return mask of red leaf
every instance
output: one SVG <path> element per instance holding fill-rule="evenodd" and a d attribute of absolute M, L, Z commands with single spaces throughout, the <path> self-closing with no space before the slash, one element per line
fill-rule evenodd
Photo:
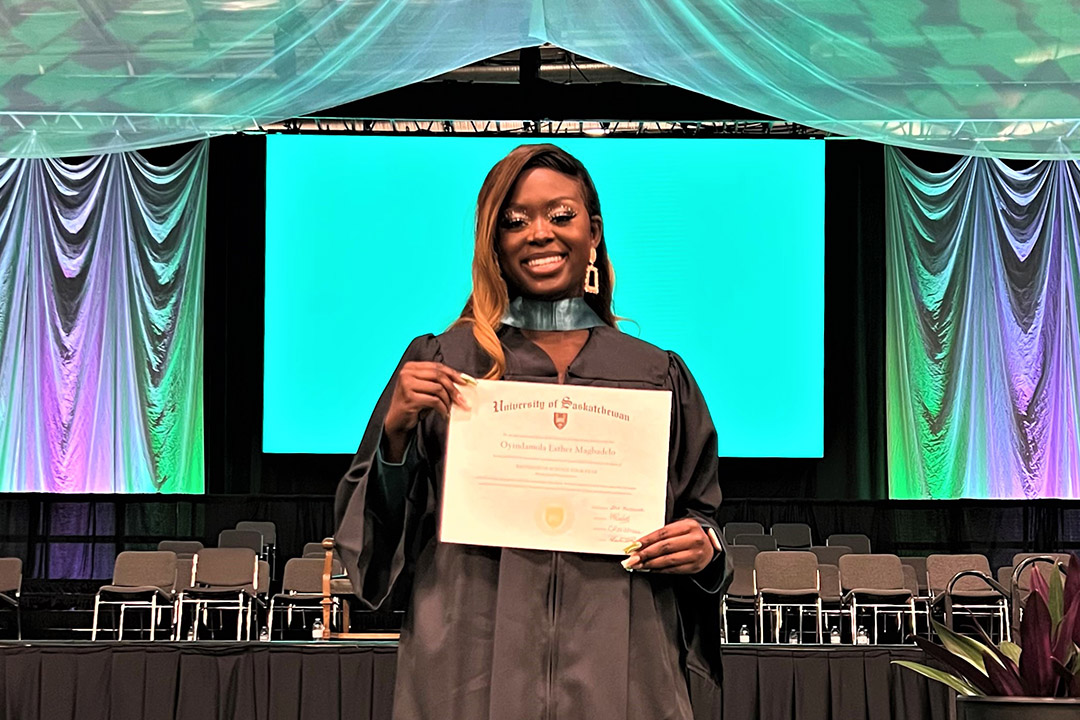
<path fill-rule="evenodd" d="M 1068 670 L 1060 661 L 1054 659 L 1053 663 L 1055 671 L 1061 680 L 1064 691 L 1064 697 L 1080 697 L 1080 675 L 1075 675 Z"/>
<path fill-rule="evenodd" d="M 978 621 L 973 623 L 984 644 L 988 647 L 995 657 L 999 659 L 1006 669 L 1012 672 L 1015 676 L 1019 677 L 1019 669 L 1015 662 L 1001 651 L 994 643 L 985 630 Z"/>
<path fill-rule="evenodd" d="M 984 660 L 989 678 L 997 689 L 994 695 L 1009 696 L 1020 696 L 1025 695 L 1025 690 L 1019 678 L 1015 673 L 997 663 L 989 653 L 984 653 Z"/>
<path fill-rule="evenodd" d="M 1053 646 L 1052 654 L 1055 659 L 1062 662 L 1067 661 L 1074 642 L 1075 626 L 1080 615 L 1080 604 L 1074 604 L 1067 608 L 1059 626 Z"/>
<path fill-rule="evenodd" d="M 1028 696 L 1045 697 L 1052 695 L 1056 682 L 1051 660 L 1051 621 L 1045 599 L 1046 595 L 1037 592 L 1038 582 L 1034 579 L 1039 576 L 1038 571 L 1031 574 L 1033 591 L 1028 598 L 1021 627 L 1022 651 L 1020 658 L 1020 675 Z M 1044 580 L 1042 584 L 1043 593 L 1047 592 Z"/>
<path fill-rule="evenodd" d="M 921 637 L 913 637 L 914 641 L 924 652 L 927 656 L 941 663 L 953 674 L 963 679 L 986 695 L 996 695 L 1001 694 L 989 678 L 968 662 L 926 639 Z"/>
<path fill-rule="evenodd" d="M 1063 605 L 1066 612 L 1071 608 L 1080 606 L 1080 556 L 1072 552 L 1067 568 L 1063 594 Z M 1073 642 L 1080 645 L 1080 620 L 1073 625 Z"/>

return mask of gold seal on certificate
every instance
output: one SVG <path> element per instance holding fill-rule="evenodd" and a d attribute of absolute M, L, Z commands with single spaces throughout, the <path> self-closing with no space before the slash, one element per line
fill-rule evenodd
<path fill-rule="evenodd" d="M 622 555 L 625 545 L 664 525 L 671 404 L 671 392 L 501 381 L 479 381 L 477 385 L 460 388 L 471 409 L 453 408 L 450 419 L 439 538 L 444 542 L 547 550 Z"/>

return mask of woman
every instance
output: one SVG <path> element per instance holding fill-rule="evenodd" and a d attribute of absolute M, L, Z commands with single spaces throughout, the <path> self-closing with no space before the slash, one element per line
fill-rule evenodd
<path fill-rule="evenodd" d="M 553 145 L 518 146 L 489 172 L 478 197 L 472 293 L 458 321 L 444 334 L 414 339 L 378 403 L 351 468 L 338 489 L 338 545 L 358 595 L 373 608 L 392 594 L 412 591 L 399 649 L 394 718 L 508 719 L 555 718 L 679 720 L 720 711 L 715 636 L 705 637 L 717 620 L 716 595 L 730 573 L 716 534 L 715 512 L 721 499 L 717 476 L 716 434 L 698 386 L 678 357 L 619 332 L 611 306 L 613 272 L 607 257 L 599 200 L 589 174 L 578 160 Z M 640 540 L 641 547 L 624 558 L 439 543 L 437 524 L 449 411 L 460 398 L 457 387 L 474 377 L 672 391 L 666 526 Z"/>

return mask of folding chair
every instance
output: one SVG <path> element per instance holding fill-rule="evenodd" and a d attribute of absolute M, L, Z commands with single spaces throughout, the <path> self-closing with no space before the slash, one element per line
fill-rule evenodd
<path fill-rule="evenodd" d="M 190 558 L 203 549 L 203 542 L 197 541 L 163 540 L 158 543 L 157 549 L 160 551 L 169 551 L 174 552 L 177 558 Z"/>
<path fill-rule="evenodd" d="M 282 590 L 271 598 L 268 614 L 268 630 L 272 636 L 275 612 L 280 613 L 284 612 L 286 616 L 281 628 L 281 635 L 283 639 L 285 630 L 292 625 L 294 612 L 299 612 L 302 618 L 307 614 L 322 615 L 322 577 L 324 561 L 321 557 L 291 558 L 286 564 L 283 571 Z M 340 599 L 334 596 L 335 612 L 340 608 Z M 343 572 L 339 565 L 337 570 Z"/>
<path fill-rule="evenodd" d="M 751 634 L 757 634 L 756 610 L 757 592 L 754 582 L 755 559 L 759 551 L 756 547 L 749 545 L 727 545 L 727 553 L 733 564 L 733 579 L 721 601 L 721 617 L 723 626 L 722 639 L 725 643 L 730 641 L 730 613 L 749 613 L 749 620 L 744 626 L 752 629 Z M 760 635 L 756 641 L 761 642 Z"/>
<path fill-rule="evenodd" d="M 841 586 L 849 613 L 853 637 L 853 643 L 857 641 L 856 630 L 859 626 L 859 611 L 871 610 L 872 629 L 870 637 L 871 644 L 878 644 L 880 617 L 881 612 L 895 613 L 901 643 L 904 638 L 902 618 L 904 614 L 908 615 L 911 633 L 915 633 L 915 613 L 914 596 L 905 583 L 902 563 L 897 556 L 889 554 L 853 554 L 842 555 L 839 562 Z"/>
<path fill-rule="evenodd" d="M 220 532 L 218 538 L 218 548 L 247 548 L 261 556 L 263 547 L 263 538 L 261 532 L 249 530 L 225 529 Z"/>
<path fill-rule="evenodd" d="M 844 632 L 843 623 L 844 615 L 843 596 L 841 588 L 839 568 L 833 564 L 818 563 L 818 569 L 820 584 L 821 610 L 824 625 L 823 634 L 829 634 L 831 643 L 831 633 L 835 628 L 842 637 Z M 835 626 L 828 621 L 831 616 L 835 616 L 836 620 Z"/>
<path fill-rule="evenodd" d="M 770 533 L 776 540 L 778 549 L 790 549 L 801 550 L 810 548 L 812 544 L 811 528 L 805 523 L 775 523 L 770 529 Z"/>
<path fill-rule="evenodd" d="M 253 610 L 260 602 L 256 594 L 259 581 L 259 570 L 257 556 L 251 548 L 206 548 L 194 557 L 194 576 L 193 587 L 181 591 L 177 601 L 177 620 L 174 638 L 179 640 L 183 625 L 184 606 L 190 606 L 194 612 L 191 620 L 192 638 L 198 640 L 200 626 L 209 610 L 235 610 L 237 614 L 236 640 L 241 640 L 245 633 L 250 640 Z"/>
<path fill-rule="evenodd" d="M 302 555 L 303 558 L 322 558 L 325 553 L 321 542 L 309 542 L 304 544 Z"/>
<path fill-rule="evenodd" d="M 801 640 L 805 615 L 812 612 L 815 622 L 815 636 L 818 643 L 822 641 L 822 617 L 817 557 L 808 551 L 767 551 L 758 553 L 755 559 L 755 585 L 757 589 L 757 608 L 759 624 L 759 637 L 764 638 L 764 621 L 766 613 L 773 613 L 772 635 L 775 643 L 780 641 L 785 611 L 795 610 L 798 625 L 796 638 Z"/>
<path fill-rule="evenodd" d="M 869 537 L 863 534 L 833 534 L 828 537 L 826 541 L 826 546 L 843 546 L 849 548 L 852 553 L 859 554 L 871 554 L 871 545 Z"/>
<path fill-rule="evenodd" d="M 723 527 L 723 531 L 725 542 L 730 545 L 735 544 L 735 538 L 739 535 L 747 534 L 750 535 L 764 535 L 765 531 L 762 523 L 752 522 L 728 522 Z"/>
<path fill-rule="evenodd" d="M 843 546 L 812 546 L 807 549 L 817 556 L 819 565 L 830 565 L 838 567 L 839 559 L 842 556 L 851 553 L 851 549 Z"/>
<path fill-rule="evenodd" d="M 261 558 L 270 563 L 271 578 L 276 578 L 276 559 L 277 555 L 276 538 L 276 524 L 270 521 L 257 521 L 248 520 L 237 522 L 234 529 L 260 532 L 263 545 L 259 553 Z"/>
<path fill-rule="evenodd" d="M 1031 591 L 1031 574 L 1037 570 L 1048 583 L 1053 573 L 1066 571 L 1071 556 L 1066 553 L 1019 553 L 1013 556 L 1013 566 L 1000 568 L 998 579 L 1008 592 L 1012 602 L 1012 616 L 1013 626 L 1018 628 L 1023 616 L 1023 611 Z M 1008 570 L 1008 576 L 1003 579 L 1002 574 Z"/>
<path fill-rule="evenodd" d="M 14 612 L 16 620 L 17 639 L 21 641 L 21 597 L 22 563 L 21 558 L 5 557 L 0 559 L 0 607 L 6 606 Z"/>
<path fill-rule="evenodd" d="M 927 557 L 927 570 L 931 612 L 941 609 L 946 627 L 958 632 L 954 621 L 956 615 L 964 615 L 976 623 L 980 617 L 989 619 L 990 623 L 987 634 L 994 638 L 994 620 L 998 620 L 999 638 L 1006 640 L 1011 639 L 1008 593 L 991 575 L 989 564 L 985 556 L 976 554 L 960 554 L 956 555 L 934 554 Z"/>
<path fill-rule="evenodd" d="M 776 540 L 773 536 L 765 534 L 741 534 L 736 536 L 734 544 L 741 545 L 751 545 L 758 548 L 759 551 L 777 551 L 777 545 Z"/>
<path fill-rule="evenodd" d="M 914 603 L 916 627 L 915 633 L 920 635 L 919 616 L 923 616 L 926 621 L 923 627 L 928 638 L 932 640 L 932 629 L 929 621 L 930 615 L 930 598 L 919 586 L 918 577 L 914 566 L 902 562 L 902 569 L 905 585 L 912 593 Z"/>
<path fill-rule="evenodd" d="M 115 561 L 111 585 L 102 586 L 95 595 L 91 633 L 91 640 L 96 640 L 99 631 L 100 609 L 104 606 L 120 607 L 119 621 L 115 628 L 118 641 L 123 639 L 125 613 L 131 608 L 149 610 L 149 640 L 155 640 L 157 626 L 164 612 L 169 611 L 171 626 L 175 599 L 173 593 L 177 572 L 177 558 L 175 553 L 170 551 L 125 551 L 118 555 Z"/>

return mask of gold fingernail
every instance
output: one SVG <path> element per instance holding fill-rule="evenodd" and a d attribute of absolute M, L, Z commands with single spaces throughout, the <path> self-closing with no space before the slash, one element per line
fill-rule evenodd
<path fill-rule="evenodd" d="M 639 541 L 634 541 L 623 549 L 624 554 L 628 555 L 636 551 L 641 549 L 642 545 Z"/>
<path fill-rule="evenodd" d="M 459 373 L 459 375 L 467 384 L 476 386 L 478 383 L 476 379 L 469 375 L 464 373 Z"/>

